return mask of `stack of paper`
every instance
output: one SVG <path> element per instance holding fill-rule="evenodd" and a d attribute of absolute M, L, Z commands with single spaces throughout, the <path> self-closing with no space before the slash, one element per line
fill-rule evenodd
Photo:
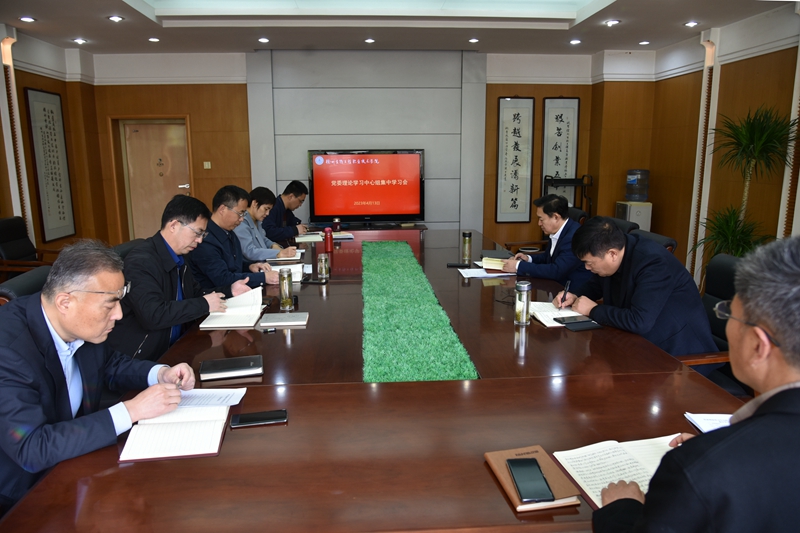
<path fill-rule="evenodd" d="M 156 418 L 140 421 L 132 428 L 118 462 L 128 462 L 196 456 L 218 456 L 230 406 L 239 404 L 247 389 L 239 389 L 198 389 L 182 392 L 181 403 L 176 410 Z"/>
<path fill-rule="evenodd" d="M 235 297 L 226 299 L 226 303 L 227 309 L 223 312 L 212 312 L 199 326 L 200 329 L 248 329 L 253 328 L 260 316 L 264 306 L 262 304 L 262 292 L 260 287 Z M 300 265 L 301 269 L 302 276 L 302 265 Z"/>
<path fill-rule="evenodd" d="M 730 425 L 730 419 L 732 415 L 728 414 L 696 414 L 686 412 L 685 416 L 687 420 L 704 433 Z"/>
<path fill-rule="evenodd" d="M 260 326 L 270 328 L 268 327 L 283 328 L 290 326 L 306 326 L 308 321 L 309 316 L 309 312 L 291 312 L 289 313 L 268 313 L 263 316 L 260 323 Z"/>
<path fill-rule="evenodd" d="M 269 263 L 289 263 L 302 261 L 302 253 L 306 250 L 297 250 L 295 255 L 291 257 L 277 257 L 265 260 Z"/>

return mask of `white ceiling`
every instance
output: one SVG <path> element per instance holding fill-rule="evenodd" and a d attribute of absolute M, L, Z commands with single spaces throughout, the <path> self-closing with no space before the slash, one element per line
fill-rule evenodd
<path fill-rule="evenodd" d="M 63 48 L 78 48 L 72 40 L 79 36 L 89 41 L 79 47 L 93 54 L 211 52 L 220 53 L 243 52 L 266 49 L 319 50 L 473 50 L 486 53 L 592 54 L 602 50 L 657 50 L 697 36 L 705 29 L 724 26 L 792 2 L 753 0 L 34 0 L 1 0 L 0 23 L 12 26 L 22 33 Z M 106 18 L 114 14 L 126 19 L 116 24 Z M 622 22 L 610 28 L 603 24 L 611 18 Z M 32 24 L 19 21 L 21 15 L 36 18 Z M 700 24 L 692 29 L 684 26 L 690 19 Z M 267 44 L 258 43 L 259 36 L 271 39 Z M 580 45 L 568 44 L 571 39 L 581 39 Z M 469 38 L 479 38 L 479 43 L 469 44 Z M 150 37 L 161 39 L 158 43 L 147 42 Z M 372 45 L 364 42 L 365 38 L 376 39 Z M 644 46 L 637 44 L 646 40 L 651 44 Z"/>

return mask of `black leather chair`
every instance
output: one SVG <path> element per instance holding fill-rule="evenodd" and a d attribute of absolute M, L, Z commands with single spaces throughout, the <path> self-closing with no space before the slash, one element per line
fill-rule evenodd
<path fill-rule="evenodd" d="M 41 290 L 52 267 L 48 265 L 36 267 L 32 270 L 22 273 L 0 284 L 0 305 L 3 305 L 18 297 L 33 294 Z"/>
<path fill-rule="evenodd" d="M 622 232 L 626 234 L 630 233 L 631 231 L 639 229 L 638 223 L 628 221 L 621 219 L 611 217 L 613 221 Z"/>
<path fill-rule="evenodd" d="M 569 212 L 568 214 L 569 218 L 577 222 L 582 226 L 589 217 L 588 213 L 581 209 L 573 207 L 569 207 Z"/>
<path fill-rule="evenodd" d="M 8 279 L 43 265 L 52 265 L 52 261 L 45 261 L 44 256 L 50 255 L 55 259 L 60 250 L 37 249 L 29 238 L 24 220 L 20 217 L 0 218 L 0 281 Z"/>
<path fill-rule="evenodd" d="M 130 241 L 123 243 L 113 247 L 113 250 L 124 260 L 127 254 L 133 249 L 137 246 L 145 241 L 145 239 L 138 238 L 140 239 L 134 239 Z"/>
<path fill-rule="evenodd" d="M 659 243 L 667 249 L 670 253 L 674 254 L 677 244 L 676 240 L 662 235 L 639 229 L 634 229 L 630 231 L 630 234 L 635 234 L 652 240 Z"/>

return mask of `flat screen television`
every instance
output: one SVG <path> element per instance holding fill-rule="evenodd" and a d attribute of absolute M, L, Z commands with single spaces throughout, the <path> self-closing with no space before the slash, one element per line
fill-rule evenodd
<path fill-rule="evenodd" d="M 333 218 L 339 218 L 343 222 L 404 222 L 424 220 L 424 150 L 308 150 L 310 223 L 331 222 Z"/>

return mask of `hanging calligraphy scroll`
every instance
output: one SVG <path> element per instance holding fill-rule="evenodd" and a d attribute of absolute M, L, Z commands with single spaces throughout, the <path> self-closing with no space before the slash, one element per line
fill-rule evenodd
<path fill-rule="evenodd" d="M 27 88 L 25 89 L 34 155 L 34 166 L 39 204 L 39 210 L 44 243 L 75 234 L 75 229 L 65 139 L 65 134 L 60 95 Z"/>
<path fill-rule="evenodd" d="M 499 98 L 498 155 L 496 222 L 531 222 L 531 177 L 533 153 L 533 130 L 534 98 Z"/>
<path fill-rule="evenodd" d="M 543 153 L 542 176 L 552 176 L 554 181 L 563 180 L 573 180 L 577 179 L 576 166 L 578 131 L 579 98 L 544 98 Z M 574 186 L 545 186 L 543 178 L 542 191 L 543 195 L 554 193 L 565 196 L 574 206 Z"/>

